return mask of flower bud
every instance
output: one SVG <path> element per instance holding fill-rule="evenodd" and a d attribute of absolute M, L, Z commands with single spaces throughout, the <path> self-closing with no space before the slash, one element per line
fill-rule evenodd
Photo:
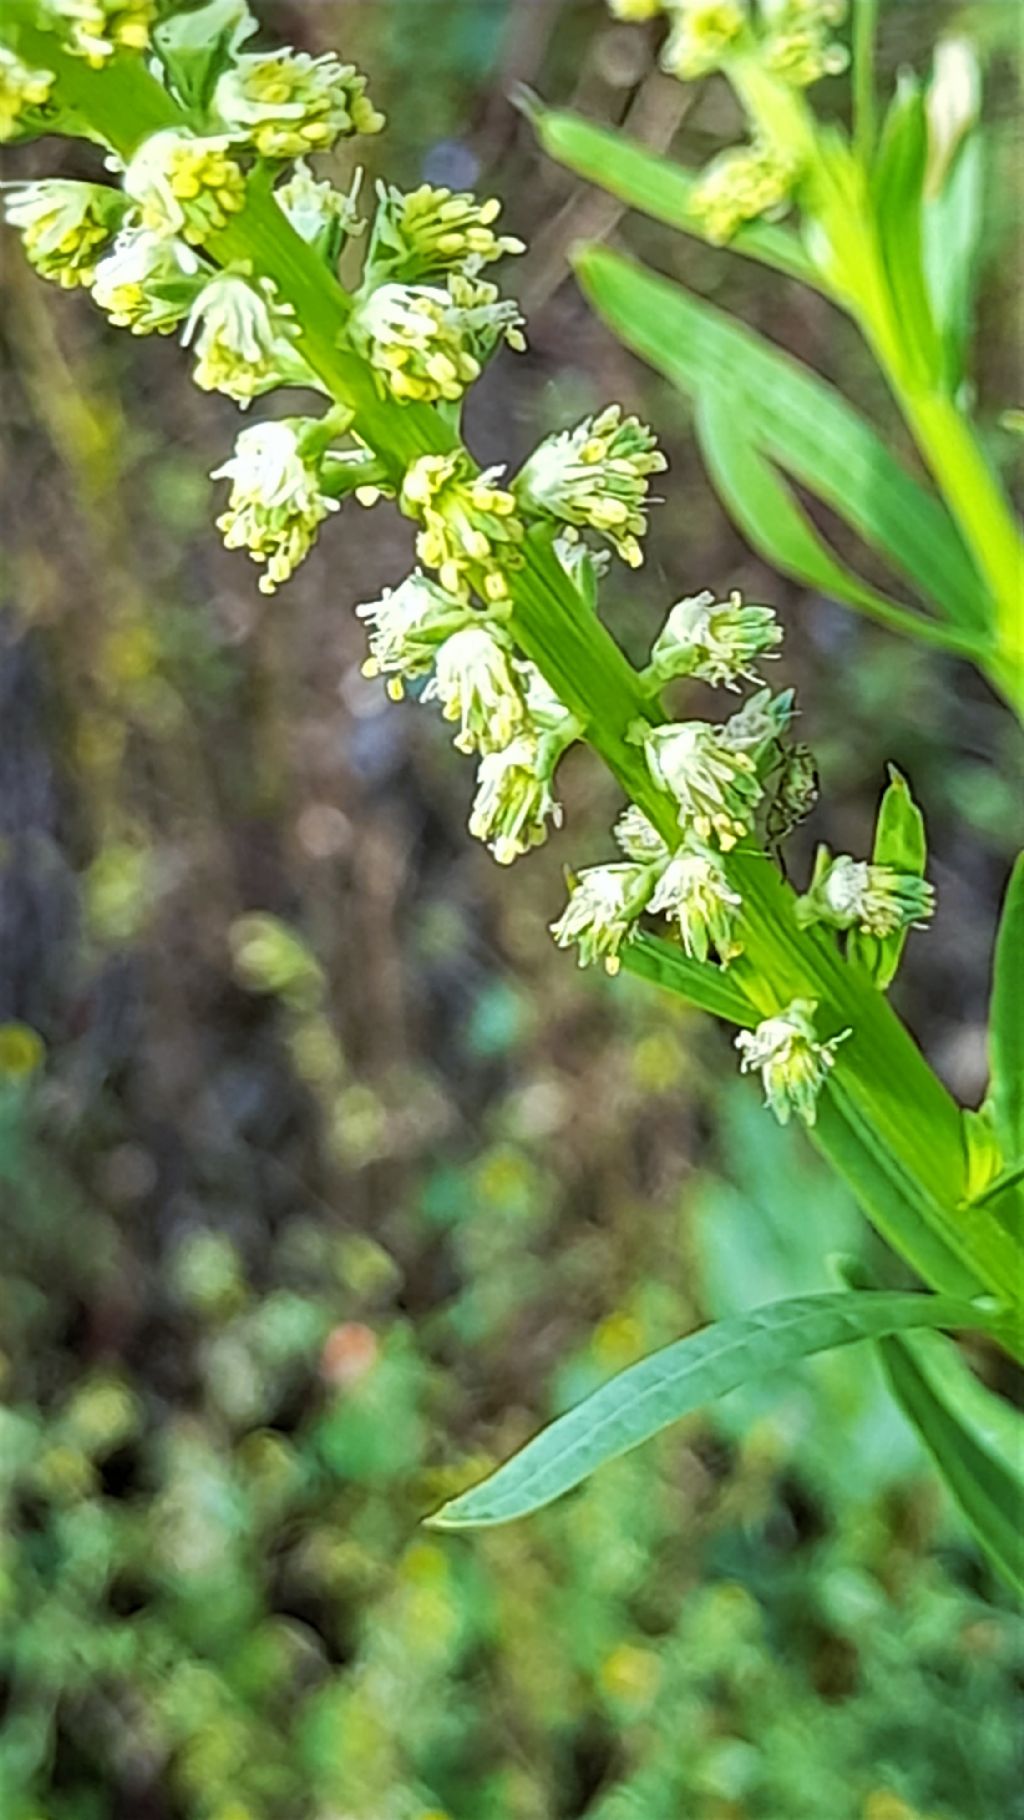
<path fill-rule="evenodd" d="M 383 674 L 389 676 L 388 692 L 394 700 L 402 698 L 404 681 L 428 673 L 440 645 L 454 632 L 472 623 L 472 611 L 417 570 L 395 588 L 385 590 L 380 599 L 356 607 L 356 615 L 368 623 L 370 656 L 363 665 L 363 674 L 371 677 Z"/>
<path fill-rule="evenodd" d="M 661 61 L 665 72 L 682 80 L 695 80 L 719 69 L 743 34 L 748 15 L 745 0 L 676 0 L 672 7 L 673 27 L 663 49 Z"/>
<path fill-rule="evenodd" d="M 648 768 L 654 782 L 673 796 L 678 806 L 679 826 L 702 842 L 715 841 L 726 852 L 753 828 L 754 811 L 763 793 L 755 762 L 748 753 L 731 747 L 720 736 L 721 731 L 700 720 L 639 729 L 638 743 L 642 743 Z"/>
<path fill-rule="evenodd" d="M 821 1044 L 816 1037 L 814 1019 L 818 1004 L 813 1000 L 795 998 L 783 1012 L 760 1023 L 754 1031 L 741 1031 L 734 1042 L 741 1055 L 741 1073 L 760 1069 L 765 1092 L 765 1102 L 782 1125 L 787 1124 L 793 1111 L 810 1127 L 816 1123 L 818 1095 L 834 1063 L 835 1050 L 850 1033 L 849 1029 Z"/>
<path fill-rule="evenodd" d="M 422 700 L 440 700 L 445 720 L 460 723 L 454 742 L 461 752 L 493 752 L 508 746 L 524 727 L 526 715 L 525 702 L 504 643 L 483 623 L 466 625 L 447 638 L 436 651 L 434 674 L 423 693 Z"/>
<path fill-rule="evenodd" d="M 212 110 L 234 138 L 245 138 L 263 158 L 286 159 L 329 150 L 339 137 L 380 132 L 385 120 L 365 96 L 366 80 L 352 65 L 342 64 L 333 52 L 317 57 L 285 48 L 271 53 L 243 53 L 217 81 Z"/>
<path fill-rule="evenodd" d="M 477 790 L 469 821 L 469 833 L 485 842 L 499 864 L 505 865 L 546 840 L 549 820 L 556 828 L 562 825 L 562 807 L 554 798 L 552 786 L 553 771 L 562 747 L 531 732 L 523 732 L 500 750 L 484 753 L 477 772 Z"/>
<path fill-rule="evenodd" d="M 832 859 L 826 846 L 818 849 L 811 889 L 797 901 L 796 916 L 803 927 L 817 921 L 845 931 L 856 927 L 862 934 L 884 938 L 910 926 L 923 927 L 933 914 L 935 901 L 934 887 L 919 875 L 845 855 Z"/>
<path fill-rule="evenodd" d="M 52 71 L 31 67 L 6 46 L 0 44 L 0 144 L 15 139 L 27 128 L 40 123 L 35 119 L 36 111 L 46 107 L 55 78 Z"/>
<path fill-rule="evenodd" d="M 496 604 L 508 598 L 507 570 L 519 566 L 522 559 L 517 547 L 525 533 L 515 511 L 516 502 L 512 494 L 492 484 L 502 471 L 496 468 L 477 474 L 466 452 L 457 450 L 447 455 L 426 455 L 413 462 L 405 475 L 399 498 L 401 510 L 423 527 L 417 538 L 417 554 L 425 566 L 437 572 L 443 589 L 464 600 L 474 588 L 485 602 Z"/>
<path fill-rule="evenodd" d="M 133 334 L 170 333 L 186 318 L 205 280 L 199 257 L 184 241 L 135 227 L 119 234 L 110 252 L 97 265 L 92 286 L 93 299 L 109 316 L 115 326 L 128 328 Z"/>
<path fill-rule="evenodd" d="M 648 428 L 632 417 L 623 419 L 620 406 L 611 404 L 596 417 L 587 419 L 573 429 L 545 439 L 525 462 L 515 482 L 516 495 L 525 506 L 574 526 L 586 526 L 606 537 L 629 567 L 638 567 L 643 560 L 639 540 L 647 531 L 646 504 L 650 474 L 663 471 L 667 464 Z"/>
<path fill-rule="evenodd" d="M 683 947 L 689 958 L 705 962 L 713 946 L 723 966 L 742 951 L 742 944 L 735 939 L 735 926 L 743 900 L 731 887 L 721 861 L 712 851 L 684 849 L 674 853 L 659 878 L 648 907 L 652 914 L 661 914 L 678 923 Z"/>
<path fill-rule="evenodd" d="M 320 461 L 303 454 L 301 433 L 317 428 L 311 420 L 293 419 L 251 426 L 238 436 L 233 457 L 212 473 L 212 479 L 230 479 L 232 487 L 227 510 L 216 521 L 228 548 L 246 548 L 255 562 L 268 565 L 259 585 L 262 592 L 270 594 L 291 575 L 315 543 L 320 523 L 339 507 L 337 500 L 323 493 L 320 483 Z"/>
<path fill-rule="evenodd" d="M 613 863 L 585 869 L 576 879 L 566 908 L 551 930 L 557 945 L 563 948 L 576 944 L 579 954 L 579 965 L 583 968 L 602 958 L 608 974 L 615 975 L 620 967 L 619 951 L 623 943 L 632 937 L 637 920 L 644 910 L 651 893 L 653 876 L 649 867 L 628 863 Z"/>
<path fill-rule="evenodd" d="M 493 227 L 502 205 L 494 198 L 481 202 L 470 193 L 457 193 L 425 184 L 407 194 L 394 187 L 377 184 L 379 201 L 367 257 L 367 268 L 375 275 L 406 283 L 418 283 L 455 271 L 475 277 L 481 267 L 506 255 L 524 252 L 524 243 L 515 237 L 495 234 Z"/>
<path fill-rule="evenodd" d="M 795 164 L 765 142 L 730 148 L 720 154 L 705 168 L 691 192 L 690 209 L 708 240 L 717 245 L 727 243 L 744 223 L 765 216 L 773 218 L 785 211 L 797 173 Z"/>
<path fill-rule="evenodd" d="M 741 679 L 753 682 L 760 681 L 752 667 L 756 658 L 782 643 L 782 633 L 771 607 L 744 605 L 740 592 L 733 591 L 726 602 L 717 601 L 708 590 L 673 605 L 663 629 L 654 643 L 645 676 L 657 689 L 674 677 L 690 677 L 736 690 Z"/>
<path fill-rule="evenodd" d="M 765 67 L 773 74 L 794 87 L 806 87 L 829 75 L 840 74 L 847 66 L 849 58 L 846 48 L 831 38 L 830 28 L 842 21 L 846 10 L 844 0 L 776 0 L 766 11 L 763 57 Z"/>
<path fill-rule="evenodd" d="M 124 213 L 124 202 L 120 192 L 108 186 L 65 180 L 42 180 L 14 186 L 5 199 L 5 219 L 21 233 L 27 259 L 40 275 L 68 289 L 92 284 L 101 252 L 111 244 Z"/>
<path fill-rule="evenodd" d="M 195 340 L 196 364 L 193 377 L 201 390 L 222 392 L 244 407 L 254 398 L 281 384 L 315 387 L 317 382 L 288 338 L 294 333 L 294 310 L 277 302 L 276 288 L 268 278 L 252 281 L 226 270 L 209 279 L 195 300 L 181 341 L 186 348 Z"/>
<path fill-rule="evenodd" d="M 140 226 L 159 234 L 182 236 L 190 245 L 200 246 L 245 205 L 245 180 L 241 167 L 229 154 L 230 138 L 223 136 L 198 137 L 185 130 L 165 129 L 144 140 L 127 166 L 123 181 L 125 193 L 138 205 Z"/>

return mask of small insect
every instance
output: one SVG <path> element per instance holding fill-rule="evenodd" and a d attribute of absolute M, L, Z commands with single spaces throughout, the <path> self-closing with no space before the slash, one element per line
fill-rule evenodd
<path fill-rule="evenodd" d="M 807 818 L 816 804 L 819 794 L 819 774 L 813 753 L 807 744 L 797 743 L 783 750 L 766 817 L 766 835 L 770 849 L 777 859 L 782 844 L 792 831 Z"/>

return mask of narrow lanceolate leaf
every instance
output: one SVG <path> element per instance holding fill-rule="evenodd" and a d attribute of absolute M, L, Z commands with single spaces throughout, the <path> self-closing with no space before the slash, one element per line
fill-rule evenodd
<path fill-rule="evenodd" d="M 953 1346 L 936 1334 L 909 1337 L 893 1336 L 881 1340 L 879 1350 L 892 1392 L 918 1432 L 960 1510 L 994 1567 L 1019 1596 L 1024 1598 L 1024 1420 L 1017 1411 L 985 1389 L 971 1373 Z"/>
<path fill-rule="evenodd" d="M 1024 852 L 1017 859 L 1008 886 L 996 940 L 989 1028 L 990 1054 L 990 1078 L 989 1097 L 995 1130 L 1008 1167 L 1024 1158 Z"/>
<path fill-rule="evenodd" d="M 528 98 L 524 104 L 542 147 L 550 157 L 636 210 L 697 238 L 706 238 L 699 219 L 692 210 L 691 197 L 697 179 L 694 173 L 673 161 L 623 137 L 620 131 L 599 127 L 571 112 L 546 108 Z M 796 235 L 786 229 L 757 221 L 737 231 L 727 248 L 820 289 L 820 279 Z"/>
<path fill-rule="evenodd" d="M 991 617 L 988 598 L 956 529 L 941 503 L 914 479 L 891 454 L 874 428 L 832 387 L 807 368 L 719 310 L 620 255 L 592 245 L 577 255 L 575 264 L 583 290 L 619 337 L 693 400 L 710 387 L 725 394 L 759 448 L 840 515 L 955 625 L 984 633 Z"/>
<path fill-rule="evenodd" d="M 876 828 L 873 851 L 873 862 L 923 878 L 927 857 L 927 845 L 923 816 L 913 799 L 907 782 L 895 767 L 889 766 L 890 782 L 882 798 Z M 867 971 L 882 991 L 889 986 L 896 975 L 909 930 L 902 929 L 891 935 L 881 938 L 853 932 L 848 943 L 848 955 Z"/>
<path fill-rule="evenodd" d="M 923 192 L 928 149 L 928 139 L 924 99 L 916 76 L 903 74 L 887 112 L 871 178 L 871 189 L 881 255 L 905 347 L 914 359 L 921 384 L 940 385 L 943 375 L 943 349 L 933 318 L 924 264 Z"/>
<path fill-rule="evenodd" d="M 492 1526 L 532 1513 L 579 1484 L 600 1466 L 639 1445 L 676 1420 L 744 1383 L 784 1369 L 799 1359 L 863 1339 L 883 1337 L 907 1328 L 979 1326 L 986 1321 L 972 1303 L 949 1297 L 902 1293 L 846 1291 L 788 1299 L 720 1322 L 671 1345 L 629 1367 L 543 1431 L 485 1481 L 445 1505 L 429 1520 L 433 1527 L 449 1529 Z"/>
<path fill-rule="evenodd" d="M 839 561 L 825 543 L 775 465 L 762 453 L 726 392 L 708 384 L 696 397 L 696 429 L 710 476 L 726 508 L 755 551 L 786 576 L 856 608 L 890 630 L 966 654 L 983 655 L 983 642 L 921 613 L 912 612 L 873 589 Z"/>
<path fill-rule="evenodd" d="M 737 986 L 733 985 L 721 968 L 708 962 L 702 963 L 689 959 L 679 947 L 659 937 L 641 933 L 623 946 L 620 955 L 624 968 L 636 975 L 675 993 L 700 1010 L 742 1027 L 754 1027 L 761 1015 Z"/>

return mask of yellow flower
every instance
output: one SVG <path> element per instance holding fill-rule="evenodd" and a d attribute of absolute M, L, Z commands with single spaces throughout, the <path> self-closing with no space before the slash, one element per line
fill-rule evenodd
<path fill-rule="evenodd" d="M 20 231 L 27 258 L 41 276 L 68 288 L 91 285 L 95 276 L 100 252 L 110 244 L 125 208 L 120 192 L 108 186 L 64 180 L 43 180 L 16 186 L 5 203 L 6 220 Z"/>
<path fill-rule="evenodd" d="M 0 45 L 0 143 L 15 138 L 32 110 L 43 107 L 48 100 L 55 78 L 51 71 L 31 67 L 7 47 Z"/>
<path fill-rule="evenodd" d="M 141 226 L 156 234 L 179 235 L 192 245 L 201 246 L 211 234 L 225 227 L 231 216 L 242 209 L 245 199 L 245 179 L 242 169 L 229 154 L 230 140 L 224 136 L 198 137 L 187 132 L 168 129 L 150 136 L 141 144 L 129 164 L 124 177 L 124 191 L 137 206 Z"/>
<path fill-rule="evenodd" d="M 503 602 L 509 593 L 505 570 L 521 565 L 522 558 L 517 548 L 525 529 L 516 514 L 516 501 L 511 493 L 492 484 L 501 470 L 493 469 L 477 474 L 464 451 L 455 451 L 448 455 L 429 455 L 418 458 L 407 471 L 400 493 L 400 507 L 406 515 L 420 522 L 422 528 L 417 539 L 417 553 L 426 567 L 436 570 L 443 588 L 458 599 L 466 599 L 473 588 L 489 603 Z"/>
<path fill-rule="evenodd" d="M 41 23 L 60 33 L 66 50 L 83 58 L 94 68 L 101 67 L 118 49 L 144 51 L 149 47 L 151 27 L 157 15 L 157 0 L 41 0 Z"/>
<path fill-rule="evenodd" d="M 262 157 L 286 159 L 330 149 L 339 137 L 380 132 L 385 120 L 365 96 L 366 80 L 353 66 L 342 64 L 333 52 L 317 58 L 285 48 L 275 52 L 244 54 L 218 79 L 212 109 L 234 137 L 244 136 Z"/>

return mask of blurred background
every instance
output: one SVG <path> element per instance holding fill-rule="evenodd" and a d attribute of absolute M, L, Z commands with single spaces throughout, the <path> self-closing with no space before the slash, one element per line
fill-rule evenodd
<path fill-rule="evenodd" d="M 508 873 L 465 834 L 473 774 L 438 721 L 361 678 L 364 638 L 351 610 L 407 571 L 411 529 L 388 509 L 345 509 L 291 585 L 268 602 L 245 558 L 220 548 L 209 471 L 227 456 L 238 425 L 230 402 L 197 392 L 175 344 L 113 333 L 85 298 L 42 286 L 8 237 L 3 254 L 4 554 L 0 631 L 0 1820 L 1004 1820 L 1023 1815 L 1019 1719 L 1024 1640 L 864 1352 L 828 1358 L 680 1426 L 530 1523 L 466 1538 L 430 1535 L 418 1519 L 610 1372 L 707 1318 L 829 1282 L 829 1255 L 872 1248 L 862 1220 L 798 1133 L 778 1131 L 737 1076 L 728 1033 L 636 981 L 579 973 L 545 933 L 563 900 L 562 870 L 606 855 L 616 788 L 583 752 L 563 767 L 566 831 Z M 794 285 L 615 210 L 542 159 L 507 96 L 519 81 L 697 163 L 739 135 L 727 93 L 714 82 L 691 92 L 656 75 L 656 30 L 613 24 L 598 0 L 324 0 L 257 8 L 276 39 L 358 61 L 390 130 L 358 148 L 375 175 L 493 191 L 530 252 L 503 276 L 531 313 L 530 352 L 500 356 L 470 399 L 469 436 L 482 460 L 518 462 L 540 436 L 615 397 L 656 424 L 671 461 L 643 572 L 606 588 L 606 608 L 627 650 L 644 652 L 670 601 L 706 586 L 777 603 L 788 633 L 778 683 L 795 684 L 824 780 L 824 802 L 788 852 L 801 884 L 816 840 L 866 850 L 887 759 L 906 771 L 927 815 L 940 909 L 932 932 L 913 938 L 896 997 L 944 1079 L 970 1105 L 982 1095 L 989 946 L 1014 842 L 1019 755 L 1008 717 L 973 675 L 778 580 L 748 554 L 707 486 L 679 399 L 621 350 L 583 306 L 565 266 L 575 239 L 609 234 L 738 312 L 838 381 L 905 446 L 879 381 L 849 324 Z M 986 45 L 993 176 L 976 379 L 985 423 L 1018 398 L 1012 229 L 1022 201 L 1011 0 L 953 9 L 919 1 L 885 12 L 882 65 L 924 64 L 939 26 L 965 26 Z M 54 145 L 11 151 L 6 176 L 54 172 Z M 86 151 L 60 146 L 61 175 L 96 175 Z M 971 1360 L 990 1384 L 1010 1388 L 981 1343 Z M 846 109 L 842 79 L 821 85 L 821 104 Z"/>

